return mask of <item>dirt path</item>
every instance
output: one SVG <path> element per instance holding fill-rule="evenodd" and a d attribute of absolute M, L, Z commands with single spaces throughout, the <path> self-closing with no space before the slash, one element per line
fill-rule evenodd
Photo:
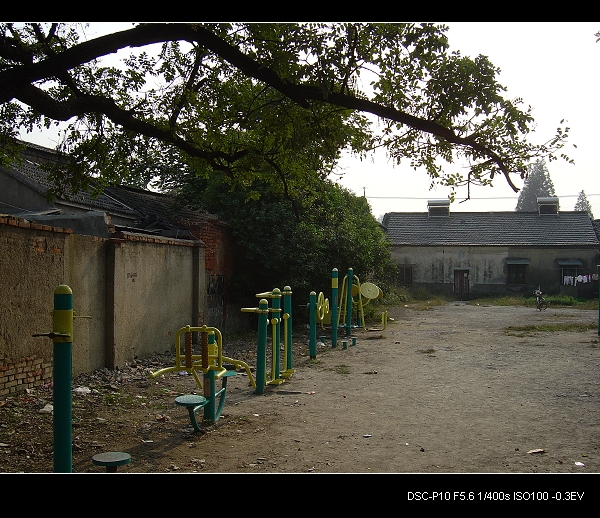
<path fill-rule="evenodd" d="M 233 391 L 227 411 L 232 419 L 249 418 L 251 425 L 240 430 L 226 446 L 237 452 L 227 462 L 225 471 L 366 472 L 553 472 L 600 471 L 598 420 L 600 397 L 598 370 L 600 363 L 597 332 L 537 333 L 531 336 L 506 336 L 506 325 L 522 326 L 561 321 L 590 323 L 597 319 L 595 312 L 557 310 L 540 313 L 524 308 L 495 307 L 488 308 L 459 304 L 399 317 L 385 332 L 357 332 L 357 345 L 346 350 L 324 350 L 310 367 L 300 369 L 289 382 L 263 396 L 248 398 Z M 260 438 L 240 450 L 248 435 Z M 544 453 L 532 454 L 527 451 L 543 448 Z"/>
<path fill-rule="evenodd" d="M 133 461 L 119 470 L 135 473 L 166 472 L 259 473 L 599 473 L 600 357 L 597 328 L 579 332 L 507 332 L 507 327 L 565 323 L 598 324 L 598 312 L 572 309 L 549 309 L 541 313 L 526 307 L 487 307 L 454 303 L 424 311 L 400 308 L 389 314 L 395 319 L 382 331 L 357 330 L 357 346 L 319 347 L 316 360 L 309 360 L 306 340 L 295 346 L 304 354 L 295 360 L 293 377 L 281 385 L 266 387 L 264 395 L 256 395 L 243 374 L 229 379 L 227 397 L 221 420 L 202 434 L 192 431 L 186 410 L 173 404 L 176 395 L 197 389 L 192 378 L 175 373 L 148 382 L 147 371 L 121 381 L 117 394 L 129 394 L 128 404 L 102 405 L 99 398 L 77 404 L 73 413 L 82 416 L 75 443 L 73 466 L 75 472 L 96 472 L 89 459 L 94 452 L 115 450 L 130 452 Z M 1 429 L 0 465 L 4 471 L 29 470 L 26 464 L 11 464 L 10 444 L 20 432 L 9 436 Z M 52 459 L 42 455 L 35 471 L 52 471 Z"/>

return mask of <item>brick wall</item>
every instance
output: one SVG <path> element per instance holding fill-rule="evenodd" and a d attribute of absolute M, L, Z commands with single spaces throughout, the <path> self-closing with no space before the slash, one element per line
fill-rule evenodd
<path fill-rule="evenodd" d="M 52 362 L 33 357 L 26 357 L 15 363 L 0 361 L 0 396 L 23 391 L 24 390 L 41 386 L 51 380 L 53 375 Z"/>
<path fill-rule="evenodd" d="M 53 331 L 53 295 L 58 286 L 66 285 L 72 290 L 74 319 L 72 362 L 72 377 L 106 367 L 117 368 L 136 357 L 144 358 L 173 348 L 173 332 L 185 325 L 196 325 L 197 316 L 206 310 L 204 248 L 201 244 L 187 240 L 127 233 L 110 239 L 73 233 L 71 229 L 36 224 L 20 218 L 0 215 L 0 349 L 0 396 L 20 392 L 53 381 L 53 345 L 51 340 L 37 335 Z"/>
<path fill-rule="evenodd" d="M 226 276 L 230 275 L 234 271 L 235 265 L 235 244 L 230 227 L 226 223 L 216 220 L 208 220 L 201 224 L 195 225 L 190 229 L 193 235 L 203 241 L 205 245 L 205 267 L 208 272 L 219 274 Z"/>

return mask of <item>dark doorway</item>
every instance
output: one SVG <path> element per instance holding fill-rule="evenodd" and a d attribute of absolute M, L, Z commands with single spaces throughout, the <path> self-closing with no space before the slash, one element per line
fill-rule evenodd
<path fill-rule="evenodd" d="M 454 293 L 460 301 L 469 300 L 469 270 L 455 270 L 454 275 Z"/>
<path fill-rule="evenodd" d="M 224 276 L 222 275 L 207 273 L 207 300 L 206 321 L 206 325 L 223 329 L 225 323 L 224 306 Z"/>

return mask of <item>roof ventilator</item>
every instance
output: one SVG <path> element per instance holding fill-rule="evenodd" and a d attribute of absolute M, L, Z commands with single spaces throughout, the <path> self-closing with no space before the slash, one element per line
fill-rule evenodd
<path fill-rule="evenodd" d="M 558 197 L 538 197 L 537 199 L 538 209 L 539 215 L 552 214 L 558 214 L 558 207 L 559 201 Z"/>
<path fill-rule="evenodd" d="M 438 200 L 428 200 L 428 213 L 429 217 L 437 216 L 441 216 L 445 217 L 449 216 L 450 204 L 450 199 L 442 199 Z"/>

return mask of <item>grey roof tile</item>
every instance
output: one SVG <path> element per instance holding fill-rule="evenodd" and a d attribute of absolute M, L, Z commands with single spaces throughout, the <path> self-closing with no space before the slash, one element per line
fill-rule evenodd
<path fill-rule="evenodd" d="M 27 146 L 22 153 L 23 161 L 13 163 L 11 166 L 3 169 L 7 174 L 17 178 L 39 193 L 44 195 L 53 185 L 49 177 L 49 172 L 40 167 L 40 163 L 56 160 L 57 155 L 55 151 L 36 145 L 23 142 Z M 94 208 L 116 213 L 122 213 L 136 215 L 135 211 L 128 208 L 121 203 L 114 200 L 103 194 L 96 196 L 91 195 L 90 193 L 81 191 L 77 193 L 70 191 L 61 196 L 66 200 Z"/>
<path fill-rule="evenodd" d="M 66 192 L 63 199 L 83 205 L 95 210 L 101 210 L 115 214 L 125 214 L 131 216 L 136 222 L 136 228 L 172 230 L 204 222 L 218 220 L 217 216 L 202 210 L 181 206 L 171 195 L 120 185 L 115 185 L 108 187 L 104 187 L 103 192 L 97 196 L 84 192 Z M 27 142 L 21 141 L 25 146 L 22 156 L 22 162 L 12 164 L 10 168 L 3 168 L 7 173 L 16 178 L 41 194 L 45 194 L 52 185 L 47 171 L 40 167 L 40 163 L 52 161 L 56 162 L 59 158 L 55 150 Z"/>
<path fill-rule="evenodd" d="M 415 246 L 452 245 L 545 246 L 596 246 L 600 245 L 591 220 L 586 212 L 574 211 L 540 215 L 536 212 L 513 212 L 472 212 L 450 213 L 445 216 L 431 216 L 427 213 L 408 213 L 392 212 L 385 215 L 382 222 L 393 245 L 411 245 Z"/>

